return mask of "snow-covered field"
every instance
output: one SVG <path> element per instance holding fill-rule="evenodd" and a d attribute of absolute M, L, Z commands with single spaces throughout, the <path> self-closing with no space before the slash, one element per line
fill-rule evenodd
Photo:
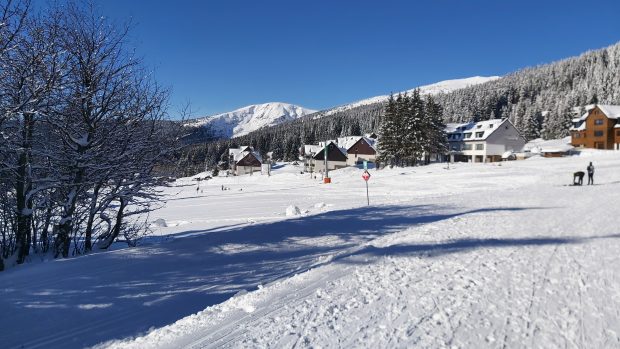
<path fill-rule="evenodd" d="M 290 164 L 276 168 L 271 177 L 257 175 L 215 179 L 199 184 L 188 179 L 166 189 L 169 199 L 166 206 L 152 214 L 154 234 L 137 247 L 15 268 L 0 274 L 0 341 L 2 347 L 59 348 L 94 346 L 119 348 L 288 347 L 458 347 L 550 347 L 620 348 L 620 238 L 617 215 L 620 187 L 620 152 L 591 152 L 572 157 L 549 159 L 537 158 L 500 164 L 441 164 L 403 169 L 371 170 L 370 206 L 366 206 L 365 188 L 360 169 L 350 168 L 332 172 L 333 183 L 325 186 Z M 595 186 L 570 186 L 573 171 L 584 170 L 590 160 L 596 168 Z M 292 206 L 298 206 L 301 215 L 287 216 Z"/>

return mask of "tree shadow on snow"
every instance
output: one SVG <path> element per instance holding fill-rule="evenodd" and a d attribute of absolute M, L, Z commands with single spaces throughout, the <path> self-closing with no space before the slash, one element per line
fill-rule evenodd
<path fill-rule="evenodd" d="M 27 328 L 29 335 L 25 337 L 14 331 L 0 331 L 0 342 L 5 347 L 84 347 L 112 339 L 140 335 L 152 327 L 160 327 L 224 301 L 242 290 L 252 290 L 260 285 L 319 266 L 329 259 L 348 262 L 361 255 L 375 256 L 429 253 L 433 255 L 452 253 L 481 248 L 577 243 L 584 239 L 558 238 L 502 239 L 465 239 L 436 244 L 424 244 L 379 248 L 370 246 L 361 248 L 367 242 L 375 238 L 418 225 L 484 212 L 506 213 L 541 208 L 501 207 L 458 212 L 454 207 L 393 205 L 364 207 L 330 212 L 280 221 L 239 227 L 232 226 L 200 231 L 186 231 L 178 234 L 183 237 L 163 243 L 90 255 L 78 258 L 45 263 L 24 273 L 17 272 L 1 275 L 4 289 L 0 289 L 0 329 Z"/>

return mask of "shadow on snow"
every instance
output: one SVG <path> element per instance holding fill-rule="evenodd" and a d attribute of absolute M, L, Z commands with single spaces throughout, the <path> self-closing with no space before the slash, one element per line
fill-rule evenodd
<path fill-rule="evenodd" d="M 363 245 L 372 239 L 421 224 L 436 222 L 465 215 L 488 212 L 511 212 L 541 208 L 500 207 L 458 212 L 455 208 L 432 206 L 373 206 L 331 212 L 274 222 L 237 227 L 232 226 L 202 231 L 187 231 L 177 234 L 182 237 L 164 243 L 89 255 L 74 259 L 54 261 L 21 272 L 15 270 L 0 276 L 4 288 L 0 290 L 0 304 L 3 310 L 0 320 L 0 328 L 28 328 L 27 338 L 18 331 L 0 331 L 0 342 L 5 347 L 83 347 L 112 339 L 138 335 L 153 327 L 160 327 L 224 301 L 241 290 L 248 289 L 324 264 L 325 256 L 332 256 L 334 261 L 356 263 L 360 256 L 410 255 L 433 256 L 484 248 L 582 243 L 587 239 L 568 237 L 536 237 L 521 239 L 463 239 L 431 244 L 395 245 L 383 248 Z"/>

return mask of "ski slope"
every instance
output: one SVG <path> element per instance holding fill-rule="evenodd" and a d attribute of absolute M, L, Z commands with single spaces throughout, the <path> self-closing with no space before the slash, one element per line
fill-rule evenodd
<path fill-rule="evenodd" d="M 480 347 L 585 347 L 612 348 L 620 346 L 620 253 L 620 237 L 615 216 L 620 178 L 620 152 L 591 152 L 567 158 L 537 158 L 499 164 L 443 164 L 401 169 L 371 170 L 370 206 L 366 206 L 365 188 L 360 169 L 350 168 L 332 172 L 333 183 L 325 186 L 290 164 L 275 168 L 271 177 L 257 175 L 216 179 L 199 184 L 186 178 L 166 190 L 170 200 L 151 217 L 161 223 L 140 246 L 76 258 L 23 266 L 1 274 L 0 305 L 0 341 L 4 347 L 59 348 L 94 346 L 107 348 L 336 347 Z M 573 172 L 584 168 L 592 160 L 597 170 L 594 186 L 570 187 Z M 303 214 L 287 218 L 286 208 L 295 204 Z"/>

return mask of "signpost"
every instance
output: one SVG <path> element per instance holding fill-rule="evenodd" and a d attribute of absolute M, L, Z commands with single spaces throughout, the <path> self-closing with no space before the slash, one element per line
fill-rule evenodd
<path fill-rule="evenodd" d="M 371 176 L 369 172 L 366 170 L 365 170 L 362 175 L 362 177 L 364 180 L 366 184 L 367 200 L 367 204 L 369 207 L 369 200 L 368 185 L 368 181 Z"/>

